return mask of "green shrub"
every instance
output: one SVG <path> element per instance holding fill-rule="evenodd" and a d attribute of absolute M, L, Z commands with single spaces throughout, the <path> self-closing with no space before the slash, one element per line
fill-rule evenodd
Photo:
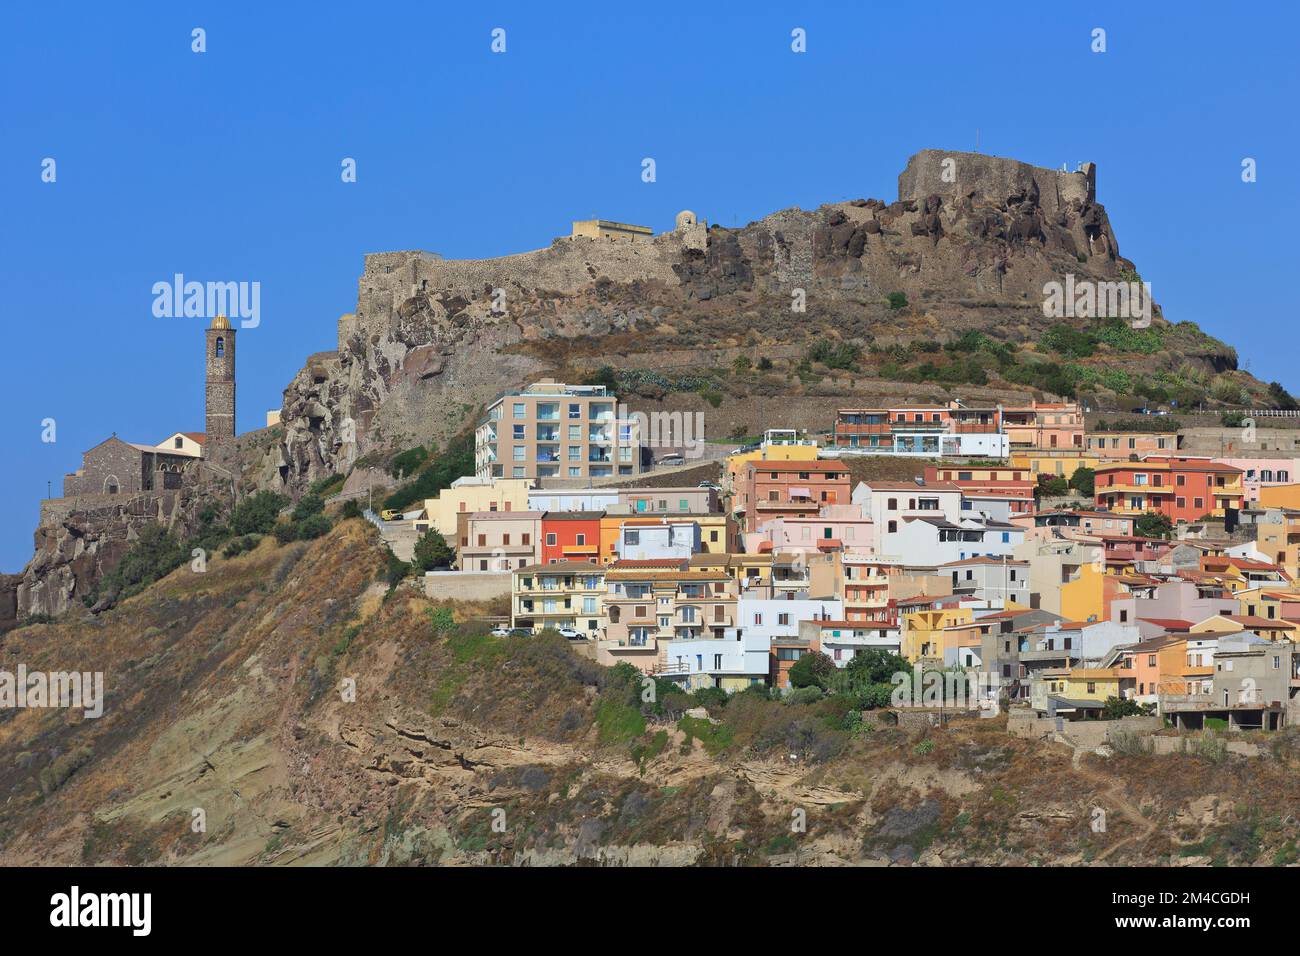
<path fill-rule="evenodd" d="M 395 477 L 409 477 L 429 459 L 429 450 L 423 446 L 417 446 L 395 455 L 390 465 L 389 472 Z"/>
<path fill-rule="evenodd" d="M 453 480 L 462 476 L 474 474 L 474 434 L 468 431 L 462 433 L 451 440 L 445 452 L 440 454 L 433 450 L 429 462 L 414 480 L 391 493 L 383 504 L 384 509 L 403 510 L 413 503 L 437 496 L 439 491 L 450 486 Z"/>
<path fill-rule="evenodd" d="M 414 549 L 413 564 L 417 570 L 426 571 L 449 567 L 454 554 L 441 532 L 431 527 L 417 542 Z"/>
<path fill-rule="evenodd" d="M 324 509 L 324 500 L 318 495 L 308 493 L 301 498 L 295 506 L 291 514 L 291 519 L 295 522 L 300 522 L 314 515 L 322 513 Z"/>
<path fill-rule="evenodd" d="M 250 534 L 231 540 L 225 547 L 222 552 L 223 556 L 230 558 L 249 551 L 256 547 L 260 538 L 259 536 Z"/>
<path fill-rule="evenodd" d="M 908 301 L 906 294 L 902 292 L 890 292 L 886 300 L 890 309 L 897 310 L 907 307 Z"/>
<path fill-rule="evenodd" d="M 265 534 L 272 531 L 280 512 L 288 503 L 288 499 L 273 492 L 262 490 L 241 500 L 232 513 L 228 526 L 231 533 L 237 535 L 254 533 Z"/>
<path fill-rule="evenodd" d="M 826 655 L 818 651 L 810 651 L 801 656 L 790 669 L 789 674 L 790 683 L 793 688 L 812 687 L 825 688 L 827 682 L 837 669 L 833 661 Z"/>

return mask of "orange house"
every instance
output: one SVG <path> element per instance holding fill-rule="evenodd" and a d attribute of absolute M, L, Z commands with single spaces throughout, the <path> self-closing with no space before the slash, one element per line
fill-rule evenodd
<path fill-rule="evenodd" d="M 1095 505 L 1121 514 L 1140 514 L 1147 511 L 1161 512 L 1175 522 L 1194 522 L 1206 515 L 1223 516 L 1225 508 L 1240 508 L 1243 502 L 1242 469 L 1217 463 L 1205 458 L 1151 456 L 1140 461 L 1103 465 L 1096 470 L 1095 489 Z"/>
<path fill-rule="evenodd" d="M 744 513 L 744 527 L 747 532 L 758 531 L 760 510 L 783 514 L 803 514 L 816 515 L 823 505 L 846 503 L 850 501 L 850 480 L 846 465 L 831 461 L 754 461 L 746 465 L 735 507 Z"/>
<path fill-rule="evenodd" d="M 596 561 L 599 553 L 603 512 L 547 512 L 541 519 L 541 564 L 547 564 L 563 561 Z"/>

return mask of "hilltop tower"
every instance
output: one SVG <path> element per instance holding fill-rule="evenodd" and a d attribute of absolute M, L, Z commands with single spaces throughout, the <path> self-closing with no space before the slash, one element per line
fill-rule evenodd
<path fill-rule="evenodd" d="M 235 436 L 235 339 L 236 331 L 226 317 L 219 315 L 213 319 L 211 325 L 205 332 L 206 404 L 206 453 L 212 457 L 219 457 L 218 451 L 231 445 Z"/>

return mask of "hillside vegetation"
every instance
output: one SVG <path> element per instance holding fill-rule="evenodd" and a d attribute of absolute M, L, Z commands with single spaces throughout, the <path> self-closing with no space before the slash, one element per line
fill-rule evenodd
<path fill-rule="evenodd" d="M 499 640 L 473 619 L 502 609 L 470 604 L 436 606 L 412 590 L 380 581 L 386 560 L 367 522 L 345 518 L 319 539 L 281 544 L 272 535 L 230 558 L 216 554 L 201 574 L 183 565 L 94 619 L 79 611 L 4 635 L 5 666 L 103 671 L 107 704 L 99 720 L 66 710 L 0 711 L 0 864 L 552 863 L 731 864 L 1283 862 L 1294 859 L 1299 826 L 1286 809 L 1299 799 L 1300 737 L 1281 733 L 1263 758 L 1239 759 L 1210 744 L 1177 756 L 1073 757 L 1067 746 L 1009 737 L 1004 719 L 963 721 L 944 729 L 904 730 L 880 710 L 857 711 L 845 696 L 802 692 L 790 703 L 749 692 L 727 701 L 717 694 L 684 695 L 661 684 L 647 702 L 639 678 L 582 660 L 557 635 Z M 1108 809 L 1110 826 L 1097 834 L 1089 826 L 1096 805 Z M 703 705 L 710 718 L 685 714 Z"/>

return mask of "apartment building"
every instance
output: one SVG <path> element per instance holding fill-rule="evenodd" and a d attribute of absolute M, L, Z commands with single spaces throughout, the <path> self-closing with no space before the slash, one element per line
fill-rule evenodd
<path fill-rule="evenodd" d="M 940 517 L 951 522 L 959 521 L 963 514 L 961 489 L 954 484 L 943 482 L 905 482 L 872 480 L 858 484 L 852 494 L 852 501 L 863 506 L 875 529 L 877 553 L 883 556 L 898 556 L 902 531 L 907 519 L 914 517 Z"/>
<path fill-rule="evenodd" d="M 673 640 L 723 639 L 727 630 L 737 627 L 738 584 L 724 569 L 692 567 L 689 560 L 665 559 L 640 561 L 617 561 L 606 569 L 604 603 L 607 622 L 603 638 L 598 643 L 597 662 L 610 663 L 626 660 L 650 674 L 667 666 L 666 643 Z"/>
<path fill-rule="evenodd" d="M 1163 432 L 1159 431 L 1145 432 L 1127 431 L 1123 432 L 1103 432 L 1087 434 L 1085 446 L 1088 451 L 1093 453 L 1103 462 L 1122 460 L 1129 460 L 1135 456 L 1139 458 L 1154 454 L 1165 454 L 1175 452 L 1180 448 L 1179 436 L 1174 432 Z"/>
<path fill-rule="evenodd" d="M 819 461 L 776 461 L 750 462 L 745 467 L 739 492 L 735 499 L 735 510 L 743 515 L 743 527 L 746 532 L 756 532 L 764 521 L 777 517 L 816 516 L 824 506 L 850 502 L 850 483 L 848 471 L 841 463 Z"/>
<path fill-rule="evenodd" d="M 511 617 L 512 627 L 528 629 L 537 633 L 546 628 L 571 628 L 595 638 L 604 620 L 605 568 L 583 561 L 527 565 L 512 571 L 512 596 Z"/>
<path fill-rule="evenodd" d="M 618 420 L 618 398 L 603 385 L 570 385 L 543 378 L 520 391 L 507 393 L 490 404 L 476 431 L 476 474 L 481 478 L 552 479 L 585 480 L 641 474 L 641 451 L 633 421 Z"/>
<path fill-rule="evenodd" d="M 1032 449 L 1082 449 L 1084 445 L 1084 415 L 1078 403 L 1048 403 L 1032 402 L 1028 405 L 1003 407 L 1002 412 L 1004 429 L 1007 435 L 1011 452 Z"/>
<path fill-rule="evenodd" d="M 833 618 L 808 618 L 799 623 L 798 637 L 816 645 L 840 668 L 846 667 L 855 656 L 870 650 L 878 650 L 899 655 L 901 648 L 900 625 L 892 623 L 883 622 L 856 622 Z"/>
<path fill-rule="evenodd" d="M 1242 470 L 1233 466 L 1219 464 L 1208 458 L 1149 456 L 1141 461 L 1104 465 L 1097 469 L 1095 485 L 1095 506 L 1122 514 L 1138 515 L 1147 511 L 1160 512 L 1176 522 L 1194 522 L 1207 515 L 1223 517 L 1227 508 L 1240 509 L 1243 503 Z"/>
<path fill-rule="evenodd" d="M 856 407 L 838 409 L 832 432 L 831 446 L 838 454 L 878 454 L 920 457 L 938 457 L 943 456 L 1005 458 L 1009 450 L 1008 439 L 1003 429 L 1001 409 L 996 406 L 979 407 L 953 402 L 946 404 L 904 405 L 887 408 L 870 408 Z"/>

